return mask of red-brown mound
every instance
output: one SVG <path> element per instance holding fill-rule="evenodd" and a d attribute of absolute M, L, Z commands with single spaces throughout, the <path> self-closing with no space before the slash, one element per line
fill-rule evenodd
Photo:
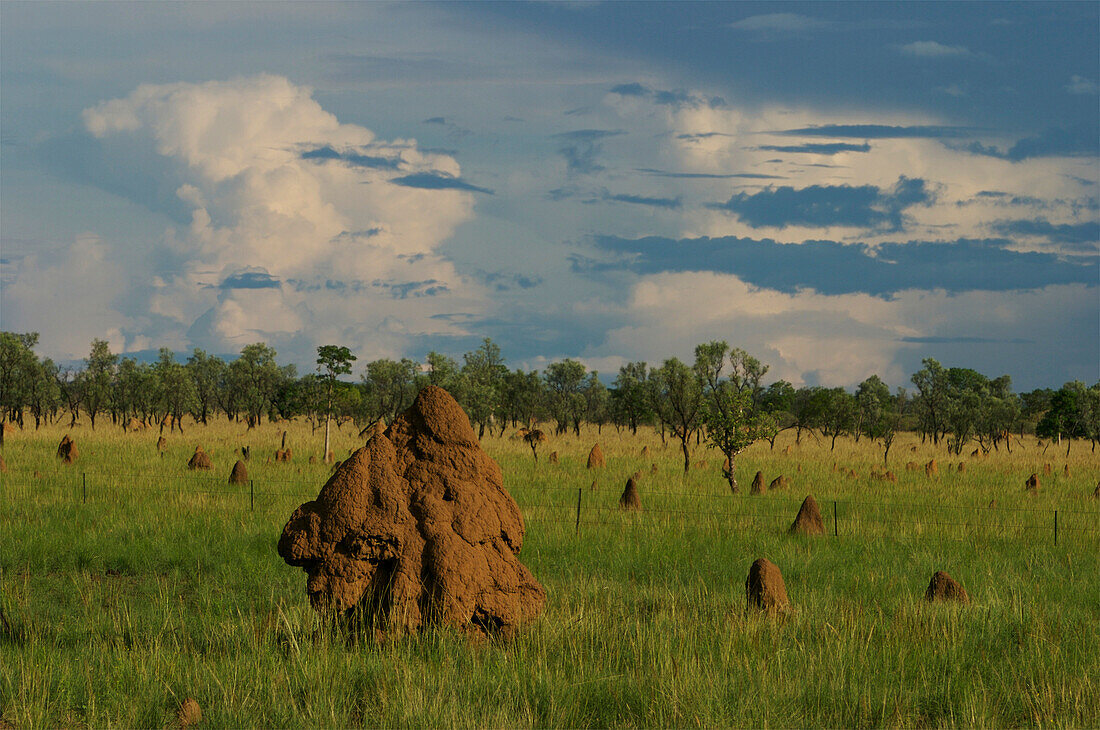
<path fill-rule="evenodd" d="M 201 707 L 194 698 L 187 697 L 177 710 L 177 723 L 179 728 L 185 729 L 198 724 L 202 721 L 202 714 Z"/>
<path fill-rule="evenodd" d="M 1032 473 L 1025 482 L 1025 488 L 1030 491 L 1034 492 L 1038 492 L 1041 487 L 1040 481 L 1036 473 Z"/>
<path fill-rule="evenodd" d="M 932 577 L 925 594 L 925 600 L 933 602 L 940 601 L 954 601 L 966 604 L 970 602 L 970 598 L 964 588 L 946 573 L 938 570 Z"/>
<path fill-rule="evenodd" d="M 550 464 L 557 464 L 559 460 L 558 457 L 558 453 L 555 451 L 550 454 L 548 459 Z"/>
<path fill-rule="evenodd" d="M 935 459 L 933 457 L 925 466 L 925 471 L 927 476 L 932 477 L 936 476 L 938 472 L 937 464 Z"/>
<path fill-rule="evenodd" d="M 824 521 L 815 499 L 811 496 L 807 496 L 801 506 L 794 521 L 789 529 L 789 533 L 808 535 L 825 535 Z"/>
<path fill-rule="evenodd" d="M 748 607 L 773 613 L 790 608 L 790 603 L 781 572 L 777 566 L 766 559 L 760 557 L 751 566 L 746 581 L 746 593 Z"/>
<path fill-rule="evenodd" d="M 66 434 L 59 444 L 57 451 L 57 457 L 61 459 L 66 464 L 73 464 L 79 455 L 75 442 Z"/>
<path fill-rule="evenodd" d="M 158 452 L 163 452 L 167 450 L 167 440 L 163 436 L 159 436 L 156 445 Z"/>
<path fill-rule="evenodd" d="M 246 468 L 242 460 L 237 460 L 234 465 L 231 471 L 228 482 L 230 484 L 247 484 L 249 480 Z"/>
<path fill-rule="evenodd" d="M 781 475 L 771 481 L 768 486 L 768 491 L 772 491 L 786 489 L 789 485 L 789 481 L 785 476 Z"/>
<path fill-rule="evenodd" d="M 648 445 L 642 447 L 640 455 L 642 459 L 648 459 L 650 455 L 650 451 Z"/>
<path fill-rule="evenodd" d="M 188 462 L 186 467 L 190 470 L 209 470 L 213 469 L 213 465 L 210 456 L 203 450 L 201 446 L 196 446 L 195 452 Z"/>
<path fill-rule="evenodd" d="M 635 477 L 631 477 L 627 481 L 624 491 L 620 498 L 619 503 L 621 509 L 633 511 L 638 511 L 642 510 Z"/>
<path fill-rule="evenodd" d="M 766 489 L 763 475 L 761 471 L 758 471 L 753 480 L 751 487 L 751 494 L 758 495 L 765 493 Z"/>
<path fill-rule="evenodd" d="M 605 466 L 605 462 L 603 454 L 598 443 L 592 447 L 592 448 L 588 456 L 587 465 L 587 469 L 602 468 Z"/>
<path fill-rule="evenodd" d="M 519 509 L 504 488 L 500 467 L 482 450 L 463 410 L 446 391 L 431 385 L 420 392 L 413 405 L 386 430 L 346 460 L 323 487 L 316 500 L 301 505 L 288 520 L 277 549 L 287 563 L 304 568 L 308 576 L 306 591 L 315 610 L 359 617 L 376 630 L 402 632 L 433 624 L 449 625 L 480 634 L 513 627 L 538 615 L 545 601 L 545 591 L 518 558 L 525 527 Z"/>

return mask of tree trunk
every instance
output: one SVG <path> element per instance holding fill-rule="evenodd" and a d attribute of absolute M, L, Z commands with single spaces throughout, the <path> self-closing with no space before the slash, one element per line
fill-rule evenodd
<path fill-rule="evenodd" d="M 735 476 L 735 466 L 734 455 L 728 454 L 725 456 L 729 463 L 729 469 L 725 471 L 725 476 L 728 482 L 731 493 L 735 494 L 738 493 L 739 489 Z"/>
<path fill-rule="evenodd" d="M 685 434 L 681 439 L 681 444 L 684 460 L 684 471 L 686 475 L 690 470 L 690 454 L 688 445 L 688 441 L 690 438 L 690 434 Z"/>

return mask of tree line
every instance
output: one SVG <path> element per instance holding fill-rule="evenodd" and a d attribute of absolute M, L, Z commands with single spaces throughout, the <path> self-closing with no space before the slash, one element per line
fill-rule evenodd
<path fill-rule="evenodd" d="M 877 443 L 886 461 L 897 431 L 911 431 L 956 455 L 971 447 L 984 452 L 1013 446 L 1013 441 L 1030 434 L 1056 444 L 1068 439 L 1100 440 L 1100 382 L 1089 387 L 1079 381 L 1023 393 L 1013 392 L 1009 375 L 990 378 L 969 368 L 947 368 L 929 357 L 911 378 L 911 389 L 891 388 L 874 374 L 852 389 L 795 385 L 783 380 L 763 384 L 769 367 L 743 350 L 719 340 L 698 345 L 692 364 L 670 357 L 657 366 L 637 361 L 623 365 L 609 385 L 575 358 L 551 362 L 542 372 L 508 368 L 499 346 L 489 338 L 459 360 L 434 351 L 424 361 L 382 358 L 364 364 L 355 383 L 337 377 L 352 374 L 355 357 L 345 346 L 319 346 L 316 371 L 299 375 L 294 365 L 278 365 L 276 351 L 264 343 L 249 344 L 229 361 L 196 348 L 183 363 L 166 347 L 152 363 L 112 353 L 107 341 L 95 339 L 81 367 L 63 366 L 36 355 L 37 333 L 0 332 L 0 422 L 35 428 L 66 419 L 72 427 L 83 417 L 93 429 L 107 420 L 114 427 L 148 426 L 183 431 L 185 415 L 202 424 L 221 417 L 253 427 L 268 419 L 303 417 L 319 430 L 333 417 L 338 426 L 393 420 L 411 404 L 420 388 L 435 384 L 448 390 L 462 405 L 481 439 L 486 433 L 544 423 L 557 434 L 581 432 L 582 424 L 634 431 L 648 425 L 679 446 L 687 470 L 694 450 L 705 442 L 725 455 L 732 488 L 735 457 L 752 443 L 764 439 L 774 447 L 777 434 L 791 430 L 799 444 L 803 438 L 826 439 L 832 448 L 841 436 Z"/>

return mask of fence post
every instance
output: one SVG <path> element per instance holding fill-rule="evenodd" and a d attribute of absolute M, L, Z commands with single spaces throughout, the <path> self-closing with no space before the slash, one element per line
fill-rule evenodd
<path fill-rule="evenodd" d="M 86 504 L 87 500 L 86 487 L 86 472 L 82 472 L 82 492 L 83 504 Z"/>
<path fill-rule="evenodd" d="M 575 526 L 575 532 L 579 537 L 579 528 L 581 508 L 581 504 L 583 489 L 578 487 L 577 494 L 576 521 Z"/>
<path fill-rule="evenodd" d="M 1058 542 L 1058 511 L 1056 508 L 1054 511 L 1054 545 L 1057 546 Z"/>
<path fill-rule="evenodd" d="M 837 507 L 837 503 L 834 499 L 833 507 L 834 517 L 834 537 L 838 537 L 838 528 Z"/>
<path fill-rule="evenodd" d="M 254 510 L 254 491 L 253 480 L 251 479 L 249 480 L 250 494 L 250 512 Z"/>

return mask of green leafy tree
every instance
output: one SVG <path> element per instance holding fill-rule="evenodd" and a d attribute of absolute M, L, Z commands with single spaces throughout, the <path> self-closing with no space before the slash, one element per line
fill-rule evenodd
<path fill-rule="evenodd" d="M 888 389 L 884 394 L 876 382 L 867 387 L 874 390 L 874 395 L 866 394 L 859 407 L 863 412 L 859 426 L 863 433 L 868 439 L 879 442 L 883 450 L 884 468 L 888 467 L 888 454 L 899 430 L 907 399 L 906 391 L 899 387 L 895 396 L 890 396 Z"/>
<path fill-rule="evenodd" d="M 280 368 L 275 361 L 276 351 L 263 342 L 246 345 L 238 357 L 228 365 L 228 388 L 235 389 L 241 410 L 245 413 L 249 430 L 260 424 L 264 413 L 270 413 L 277 391 L 286 375 L 286 371 Z"/>
<path fill-rule="evenodd" d="M 23 410 L 29 399 L 28 384 L 34 377 L 39 364 L 33 349 L 38 344 L 38 333 L 26 333 L 0 332 L 0 425 L 9 420 L 18 423 L 21 428 L 23 424 Z M 3 430 L 0 426 L 0 445 L 3 445 Z"/>
<path fill-rule="evenodd" d="M 819 427 L 824 416 L 826 401 L 824 394 L 825 389 L 819 386 L 798 388 L 791 401 L 790 411 L 796 433 L 796 444 L 800 444 L 803 430 L 812 434 L 814 429 Z"/>
<path fill-rule="evenodd" d="M 217 407 L 219 391 L 225 384 L 227 373 L 227 366 L 225 362 L 216 356 L 209 355 L 203 350 L 196 347 L 187 362 L 187 368 L 194 385 L 194 407 L 193 418 L 204 425 L 208 425 L 208 420 Z"/>
<path fill-rule="evenodd" d="M 761 393 L 759 381 L 768 368 L 738 348 L 730 349 L 725 341 L 714 341 L 696 346 L 695 374 L 701 388 L 700 422 L 704 424 L 708 446 L 719 449 L 728 463 L 725 473 L 731 492 L 737 493 L 736 468 L 736 457 L 756 441 L 768 438 L 775 430 L 773 419 L 758 408 Z M 728 378 L 723 375 L 728 357 L 730 368 Z M 685 471 L 688 466 L 687 451 L 685 447 Z"/>
<path fill-rule="evenodd" d="M 195 400 L 195 385 L 191 374 L 185 366 L 175 360 L 174 352 L 167 348 L 160 348 L 158 358 L 152 369 L 159 384 L 159 407 L 161 412 L 167 416 L 171 428 L 178 428 L 183 434 L 183 415 L 189 412 Z M 164 423 L 162 418 L 161 423 L 161 431 L 163 431 Z"/>
<path fill-rule="evenodd" d="M 36 430 L 41 426 L 42 422 L 56 412 L 61 400 L 60 387 L 57 380 L 59 368 L 51 359 L 47 358 L 38 363 L 28 384 L 27 404 L 35 420 L 35 426 Z"/>
<path fill-rule="evenodd" d="M 317 356 L 316 363 L 318 372 L 324 381 L 326 398 L 324 454 L 326 461 L 330 450 L 330 423 L 332 411 L 334 389 L 339 375 L 346 375 L 352 373 L 352 364 L 357 358 L 347 347 L 334 345 L 322 345 L 317 348 Z"/>
<path fill-rule="evenodd" d="M 778 380 L 769 385 L 761 394 L 758 405 L 758 411 L 770 417 L 775 428 L 767 436 L 770 448 L 774 450 L 776 437 L 781 432 L 795 427 L 795 419 L 792 413 L 796 390 L 791 383 L 784 380 Z"/>
<path fill-rule="evenodd" d="M 1050 407 L 1036 426 L 1036 434 L 1041 438 L 1055 439 L 1060 445 L 1063 437 L 1067 439 L 1066 457 L 1068 457 L 1073 438 L 1088 438 L 1087 424 L 1088 420 L 1088 398 L 1086 386 L 1078 380 L 1066 383 L 1054 393 L 1051 399 Z"/>
<path fill-rule="evenodd" d="M 384 420 L 391 423 L 399 415 L 411 405 L 416 394 L 416 377 L 420 371 L 420 364 L 408 358 L 403 358 L 399 361 L 384 358 L 368 363 L 363 377 L 364 391 L 363 403 L 367 414 L 368 421 Z"/>
<path fill-rule="evenodd" d="M 89 356 L 85 360 L 85 368 L 80 377 L 82 381 L 81 391 L 84 409 L 88 415 L 94 431 L 97 414 L 110 407 L 112 401 L 115 371 L 118 361 L 118 356 L 110 352 L 109 344 L 104 340 L 94 338 Z"/>
<path fill-rule="evenodd" d="M 579 436 L 580 432 L 580 422 L 585 413 L 586 403 L 582 390 L 586 374 L 586 367 L 576 360 L 567 359 L 552 363 L 547 368 L 544 375 L 548 394 L 550 411 L 556 423 L 556 433 L 561 434 L 567 431 L 570 423 L 573 424 L 574 433 Z"/>
<path fill-rule="evenodd" d="M 913 375 L 911 379 L 917 390 L 914 404 L 918 417 L 918 426 L 923 438 L 930 438 L 936 445 L 944 437 L 949 429 L 947 421 L 950 405 L 951 387 L 947 371 L 939 362 L 932 358 L 927 358 L 922 361 L 923 368 Z"/>
<path fill-rule="evenodd" d="M 478 427 L 478 439 L 482 438 L 487 427 L 499 416 L 503 418 L 502 397 L 504 378 L 508 371 L 499 347 L 489 338 L 485 338 L 477 350 L 464 354 L 464 365 L 462 369 L 467 414 Z"/>
<path fill-rule="evenodd" d="M 632 362 L 620 367 L 618 375 L 614 383 L 613 397 L 615 402 L 615 412 L 620 415 L 624 424 L 630 428 L 632 434 L 636 435 L 638 426 L 649 421 L 653 415 L 647 390 L 647 364 L 643 362 Z"/>
<path fill-rule="evenodd" d="M 586 405 L 586 411 L 585 418 L 588 422 L 597 425 L 598 434 L 602 434 L 602 427 L 610 417 L 609 400 L 609 392 L 606 386 L 600 381 L 597 371 L 591 371 L 588 375 L 582 390 Z"/>
<path fill-rule="evenodd" d="M 650 385 L 651 407 L 658 418 L 680 441 L 685 473 L 690 470 L 690 441 L 700 427 L 703 404 L 703 383 L 696 371 L 676 358 L 672 358 L 664 361 L 661 367 L 651 372 L 649 380 Z"/>
<path fill-rule="evenodd" d="M 835 450 L 835 444 L 837 439 L 841 434 L 852 431 L 856 423 L 857 404 L 855 398 L 844 389 L 840 387 L 820 390 L 818 396 L 822 399 L 821 416 L 819 425 L 822 435 L 831 439 L 830 450 Z"/>

